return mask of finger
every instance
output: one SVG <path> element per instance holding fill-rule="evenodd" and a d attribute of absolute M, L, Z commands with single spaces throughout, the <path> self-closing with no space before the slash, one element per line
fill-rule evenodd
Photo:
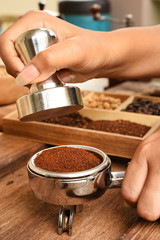
<path fill-rule="evenodd" d="M 144 185 L 146 178 L 147 178 L 148 170 L 147 162 L 145 154 L 145 149 L 140 146 L 139 146 L 134 155 L 132 160 L 129 165 L 126 171 L 122 186 L 122 194 L 125 200 L 131 205 L 136 204 L 138 200 L 140 194 Z"/>
<path fill-rule="evenodd" d="M 4 47 L 1 47 L 0 50 L 0 54 L 2 59 L 6 66 L 7 72 L 10 74 L 15 77 L 23 70 L 24 66 L 23 62 L 22 62 L 17 53 L 15 49 L 15 43 L 18 37 L 24 32 L 30 29 L 30 25 L 32 28 L 36 27 L 36 25 L 42 26 L 41 22 L 37 24 L 34 23 L 33 19 L 32 18 L 33 24 L 31 26 L 31 18 L 26 21 L 26 19 L 27 13 L 26 16 L 23 18 L 22 18 L 19 20 L 4 32 L 0 38 L 0 45 Z"/>
<path fill-rule="evenodd" d="M 51 46 L 46 49 L 38 54 L 31 60 L 29 65 L 20 73 L 17 79 L 17 83 L 20 82 L 20 85 L 22 85 L 40 82 L 46 79 L 57 71 L 61 70 L 61 69 L 73 67 L 74 69 L 74 66 L 82 65 L 83 59 L 83 55 L 80 47 L 75 40 L 76 39 L 70 38 L 72 39 L 67 39 Z"/>
<path fill-rule="evenodd" d="M 18 74 L 23 70 L 24 66 L 23 62 L 22 62 L 17 53 L 15 49 L 14 44 L 12 41 L 8 40 L 7 39 L 4 45 L 3 43 L 3 48 L 1 50 L 1 56 L 4 56 L 2 57 L 4 64 L 5 62 L 7 72 L 11 75 L 15 77 L 17 77 Z"/>
<path fill-rule="evenodd" d="M 137 211 L 139 215 L 140 216 L 150 221 L 154 221 L 158 219 L 160 216 L 160 164 L 159 162 L 159 166 L 149 166 L 149 172 L 145 183 L 142 191 L 139 197 L 137 207 Z"/>
<path fill-rule="evenodd" d="M 53 15 L 52 17 L 48 14 L 44 12 L 43 13 L 40 11 L 30 11 L 25 14 L 24 14 L 22 18 L 19 19 L 5 31 L 2 35 L 2 37 L 4 36 L 6 37 L 7 35 L 7 38 L 14 42 L 16 41 L 17 37 L 26 31 L 31 30 L 29 29 L 41 28 L 46 27 L 45 23 L 46 20 L 47 22 L 46 24 L 49 24 L 50 27 L 51 23 L 48 23 L 50 22 L 45 19 L 49 18 L 54 19 Z"/>
<path fill-rule="evenodd" d="M 10 27 L 1 35 L 0 40 L 0 46 L 4 46 L 0 48 L 0 54 L 2 59 L 6 66 L 7 70 L 7 72 L 15 77 L 17 76 L 17 74 L 21 72 L 24 67 L 23 63 L 19 57 L 15 49 L 15 43 L 17 39 L 22 33 L 31 29 L 37 28 L 41 28 L 46 27 L 46 23 L 47 24 L 49 29 L 51 24 L 49 20 L 45 20 L 46 18 L 48 19 L 49 14 L 45 13 L 42 14 L 41 12 L 37 11 L 31 11 L 26 14 L 14 24 Z"/>
<path fill-rule="evenodd" d="M 58 78 L 61 82 L 66 83 L 81 83 L 86 81 L 89 80 L 89 76 L 88 75 L 80 74 L 70 70 L 61 70 L 57 72 L 56 73 Z"/>

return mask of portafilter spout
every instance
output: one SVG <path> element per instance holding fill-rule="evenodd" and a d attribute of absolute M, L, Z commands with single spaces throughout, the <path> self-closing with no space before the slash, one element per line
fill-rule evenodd
<path fill-rule="evenodd" d="M 57 77 L 55 73 L 47 79 L 40 83 L 31 85 L 30 90 L 30 94 L 25 95 L 18 99 L 16 103 L 19 117 L 23 121 L 30 121 L 43 120 L 68 114 L 79 110 L 83 107 L 83 103 L 80 90 L 78 87 L 70 86 L 66 86 L 61 83 Z M 56 35 L 52 30 L 41 28 L 39 29 L 33 29 L 23 33 L 24 34 L 20 35 L 15 44 L 15 47 L 20 57 L 26 66 L 35 55 L 44 50 L 53 44 L 58 42 Z"/>

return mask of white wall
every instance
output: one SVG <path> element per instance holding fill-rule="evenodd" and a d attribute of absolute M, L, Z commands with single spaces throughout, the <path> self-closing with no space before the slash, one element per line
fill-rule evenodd
<path fill-rule="evenodd" d="M 28 11 L 31 10 L 37 10 L 38 8 L 38 0 L 0 0 L 0 15 L 19 15 L 23 14 Z M 53 11 L 57 11 L 57 0 L 47 0 L 46 9 L 48 9 Z"/>
<path fill-rule="evenodd" d="M 142 10 L 143 8 L 142 15 L 142 24 L 143 26 L 148 25 L 152 25 L 159 24 L 160 22 L 160 3 L 159 1 L 147 0 L 143 0 Z"/>

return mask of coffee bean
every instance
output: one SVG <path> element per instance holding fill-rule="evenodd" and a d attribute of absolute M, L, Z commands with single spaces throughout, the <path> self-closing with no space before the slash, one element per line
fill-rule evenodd
<path fill-rule="evenodd" d="M 123 109 L 123 111 L 139 113 L 147 114 L 152 115 L 160 115 L 160 102 L 156 103 L 151 102 L 153 101 L 142 99 L 138 99 L 128 105 L 126 109 Z"/>

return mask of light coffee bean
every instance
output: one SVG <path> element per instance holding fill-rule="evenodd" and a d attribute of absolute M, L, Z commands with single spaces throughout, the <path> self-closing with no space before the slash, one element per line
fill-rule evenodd
<path fill-rule="evenodd" d="M 96 93 L 92 92 L 89 94 L 85 95 L 84 99 L 83 100 L 85 106 L 89 108 L 96 108 L 101 109 L 114 110 L 119 107 L 122 102 L 120 98 L 112 97 L 113 96 L 108 96 L 104 93 Z"/>

